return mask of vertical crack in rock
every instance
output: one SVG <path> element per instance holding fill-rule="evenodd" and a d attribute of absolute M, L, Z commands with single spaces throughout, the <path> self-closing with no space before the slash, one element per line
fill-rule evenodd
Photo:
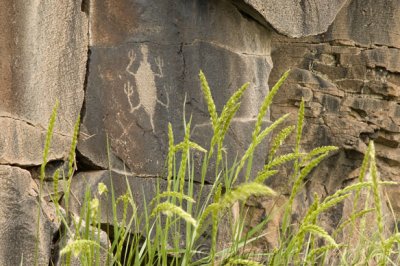
<path fill-rule="evenodd" d="M 81 5 L 81 11 L 84 12 L 89 18 L 90 0 L 82 0 Z"/>
<path fill-rule="evenodd" d="M 86 139 L 87 138 L 94 137 L 85 134 L 82 129 L 84 125 L 84 120 L 86 116 L 87 100 L 88 94 L 87 96 L 88 81 L 90 73 L 91 60 L 92 50 L 90 43 L 91 43 L 91 20 L 90 16 L 91 10 L 90 11 L 91 5 L 90 0 L 82 0 L 81 5 L 81 11 L 85 13 L 87 17 L 87 51 L 86 60 L 84 81 L 82 89 L 83 89 L 84 95 L 82 106 L 80 112 L 80 133 L 79 131 L 80 139 L 82 138 Z M 84 155 L 79 149 L 78 144 L 75 152 L 76 156 L 76 160 L 78 171 L 93 170 L 99 170 L 107 168 L 95 163 L 87 156 Z"/>
<path fill-rule="evenodd" d="M 83 85 L 84 97 L 81 110 L 80 113 L 81 125 L 82 123 L 82 121 L 85 116 L 86 112 L 86 95 L 87 87 L 89 72 L 90 62 L 91 50 L 89 45 L 88 43 L 87 58 L 85 72 L 85 77 Z"/>
<path fill-rule="evenodd" d="M 106 133 L 110 140 L 110 148 L 115 156 L 121 159 L 136 174 L 142 176 L 161 176 L 164 171 L 164 163 L 168 149 L 167 122 L 171 122 L 179 139 L 182 135 L 182 105 L 186 94 L 186 114 L 193 114 L 193 121 L 200 124 L 209 120 L 197 78 L 200 68 L 204 71 L 212 87 L 217 107 L 221 108 L 232 92 L 250 79 L 257 89 L 244 96 L 244 104 L 238 115 L 244 119 L 253 117 L 256 109 L 267 90 L 262 89 L 271 67 L 265 63 L 265 56 L 269 56 L 269 30 L 255 22 L 241 17 L 236 8 L 228 1 L 197 1 L 190 5 L 177 2 L 172 3 L 156 1 L 122 1 L 114 5 L 109 5 L 107 0 L 90 1 L 90 62 L 86 80 L 86 96 L 80 140 L 78 147 L 79 153 L 103 169 L 108 167 L 105 144 Z M 235 120 L 234 127 L 229 133 L 227 141 L 229 148 L 243 153 L 242 143 L 247 143 L 248 120 Z M 195 132 L 194 141 L 206 142 L 212 129 L 203 127 Z M 240 29 L 250 33 L 242 36 L 234 34 L 234 29 Z M 261 165 L 261 155 L 257 160 Z"/>
<path fill-rule="evenodd" d="M 183 49 L 184 51 L 184 45 L 185 45 L 182 41 L 179 46 L 178 56 L 179 54 L 181 57 L 183 67 L 182 70 L 181 78 L 182 82 L 185 82 L 186 76 L 186 64 L 185 55 Z"/>
<path fill-rule="evenodd" d="M 87 53 L 86 58 L 85 73 L 83 87 L 84 96 L 82 105 L 80 113 L 80 120 L 81 118 L 80 124 L 81 122 L 80 127 L 82 126 L 82 122 L 85 116 L 86 112 L 86 99 L 87 95 L 86 94 L 87 90 L 88 78 L 89 78 L 90 66 L 91 51 L 90 42 L 91 38 L 90 33 L 91 24 L 90 19 L 90 0 L 82 0 L 81 5 L 81 11 L 85 13 L 87 17 Z"/>

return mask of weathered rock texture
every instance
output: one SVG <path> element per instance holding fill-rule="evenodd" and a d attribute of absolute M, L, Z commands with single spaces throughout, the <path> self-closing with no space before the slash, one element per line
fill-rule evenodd
<path fill-rule="evenodd" d="M 262 24 L 268 26 L 270 25 L 280 33 L 292 37 L 301 37 L 323 33 L 324 33 L 331 24 L 340 10 L 348 0 L 313 0 L 309 1 L 305 0 L 275 0 L 271 1 L 257 0 L 233 0 L 234 3 Z"/>
<path fill-rule="evenodd" d="M 42 164 L 44 142 L 48 121 L 56 101 L 60 102 L 53 140 L 49 155 L 50 160 L 65 159 L 68 153 L 74 124 L 81 110 L 84 96 L 84 84 L 87 55 L 87 42 L 88 22 L 86 14 L 82 12 L 80 1 L 12 1 L 0 0 L 0 123 L 2 127 L 0 137 L 0 265 L 35 265 L 35 256 L 39 265 L 48 265 L 53 235 L 56 223 L 43 213 L 48 213 L 43 202 L 40 212 L 41 221 L 37 235 L 38 197 L 30 172 L 17 167 L 4 166 L 9 165 L 24 167 L 38 166 Z"/>
<path fill-rule="evenodd" d="M 0 39 L 0 56 L 1 60 L 0 69 L 0 96 L 1 100 L 0 109 L 0 122 L 8 128 L 0 135 L 0 163 L 23 165 L 40 165 L 43 152 L 43 138 L 51 112 L 57 100 L 61 101 L 55 130 L 56 140 L 54 152 L 50 153 L 50 159 L 60 159 L 65 157 L 71 138 L 74 123 L 81 109 L 84 94 L 83 93 L 87 53 L 87 17 L 80 9 L 80 1 L 37 1 L 28 3 L 24 1 L 11 1 L 1 0 L 0 5 L 0 27 L 2 31 Z"/>
<path fill-rule="evenodd" d="M 41 163 L 47 124 L 57 98 L 60 102 L 55 131 L 49 157 L 53 169 L 63 164 L 68 154 L 74 123 L 79 113 L 83 115 L 77 151 L 77 174 L 74 178 L 73 190 L 82 197 L 86 180 L 94 189 L 99 181 L 108 182 L 106 173 L 109 166 L 118 173 L 128 171 L 128 182 L 138 201 L 143 189 L 147 197 L 155 195 L 155 179 L 164 176 L 167 151 L 167 123 L 172 122 L 176 141 L 181 141 L 184 130 L 183 120 L 192 117 L 192 135 L 194 140 L 207 148 L 211 130 L 206 104 L 203 99 L 197 77 L 199 70 L 203 70 L 211 85 L 218 112 L 232 92 L 249 80 L 251 85 L 245 96 L 240 110 L 226 139 L 226 151 L 233 158 L 247 147 L 258 108 L 268 89 L 286 69 L 293 68 L 292 73 L 275 100 L 271 112 L 272 120 L 287 112 L 297 113 L 298 104 L 303 96 L 307 106 L 303 148 L 307 151 L 319 145 L 337 145 L 341 149 L 313 171 L 306 185 L 306 190 L 295 204 L 299 213 L 311 200 L 311 192 L 318 192 L 322 197 L 353 181 L 369 139 L 375 140 L 382 179 L 399 181 L 400 171 L 399 143 L 400 139 L 400 69 L 399 0 L 348 0 L 280 1 L 238 0 L 150 0 L 30 1 L 0 1 L 0 122 L 3 127 L 0 139 L 0 265 L 19 265 L 21 258 L 29 266 L 34 257 L 36 238 L 35 232 L 36 194 L 31 191 Z M 48 265 L 52 230 L 59 225 L 51 217 L 50 206 L 41 216 L 39 247 L 40 264 Z M 269 181 L 283 195 L 275 202 L 254 202 L 253 222 L 266 214 L 265 210 L 284 205 L 290 171 L 288 167 L 283 174 Z M 347 208 L 345 203 L 323 218 L 328 226 L 334 227 Z M 267 147 L 264 143 L 252 162 L 256 168 L 263 166 Z M 388 194 L 396 213 L 400 214 L 400 205 L 395 196 L 399 188 L 393 187 Z M 115 187 L 123 192 L 126 185 L 124 175 L 116 175 Z M 279 218 L 270 223 L 278 228 Z M 289 151 L 293 142 L 283 148 Z M 78 212 L 79 204 L 72 207 Z"/>
<path fill-rule="evenodd" d="M 28 171 L 15 167 L 0 165 L 0 240 L 1 245 L 0 250 L 0 265 L 35 265 L 35 261 L 40 265 L 48 265 L 51 254 L 50 254 L 52 238 L 52 234 L 56 231 L 52 223 L 51 217 L 40 211 L 40 224 L 37 228 L 38 210 L 38 206 L 37 202 L 38 196 L 38 187 L 31 177 Z"/>
<path fill-rule="evenodd" d="M 0 72 L 9 74 L 2 78 L 13 82 L 8 86 L 4 86 L 2 93 L 2 106 L 1 111 L 17 115 L 33 121 L 46 127 L 49 115 L 57 99 L 60 101 L 59 120 L 58 130 L 64 133 L 68 133 L 80 110 L 83 97 L 82 85 L 85 75 L 87 40 L 87 20 L 85 14 L 81 12 L 79 2 L 73 3 L 66 1 L 43 2 L 36 4 L 28 4 L 24 1 L 13 1 L 12 5 L 7 5 L 2 8 L 3 18 L 13 17 L 3 22 L 2 28 L 9 29 L 9 37 L 2 42 L 4 57 L 9 59 L 9 64 L 4 65 L 5 71 Z M 65 19 L 59 19 L 62 15 Z"/>
<path fill-rule="evenodd" d="M 360 164 L 370 139 L 375 141 L 380 177 L 385 180 L 399 181 L 400 171 L 399 143 L 400 131 L 400 86 L 400 42 L 398 33 L 400 6 L 398 1 L 367 1 L 351 0 L 346 4 L 326 33 L 314 37 L 295 39 L 274 35 L 272 43 L 274 68 L 271 73 L 270 84 L 274 83 L 285 69 L 292 68 L 292 72 L 288 80 L 278 94 L 271 109 L 272 121 L 285 113 L 296 113 L 302 97 L 306 103 L 306 123 L 304 127 L 303 146 L 305 151 L 324 145 L 337 145 L 341 150 L 326 160 L 311 174 L 306 186 L 308 192 L 302 196 L 301 202 L 312 202 L 312 193 L 317 192 L 322 196 L 330 194 L 348 184 L 357 177 L 356 171 Z M 396 214 L 400 214 L 400 206 L 397 197 L 398 186 L 388 188 L 389 198 Z M 270 181 L 284 193 L 288 193 L 287 181 L 278 177 Z M 342 211 L 340 207 L 330 218 L 332 227 L 340 219 Z M 294 142 L 285 147 L 289 152 Z M 296 115 L 292 115 L 292 123 L 295 123 Z"/>
<path fill-rule="evenodd" d="M 167 123 L 172 122 L 177 141 L 182 140 L 183 128 L 183 112 L 185 111 L 187 122 L 192 115 L 194 139 L 202 145 L 208 145 L 211 134 L 211 130 L 207 107 L 200 90 L 198 77 L 199 69 L 203 70 L 212 88 L 218 111 L 222 109 L 223 105 L 229 96 L 246 81 L 250 80 L 252 84 L 245 97 L 242 108 L 227 139 L 229 153 L 234 157 L 237 153 L 242 153 L 248 142 L 252 123 L 263 98 L 268 91 L 267 81 L 272 64 L 270 57 L 270 30 L 251 20 L 247 19 L 228 1 L 138 1 L 122 1 L 117 4 L 106 0 L 90 1 L 90 56 L 82 130 L 83 134 L 77 150 L 91 163 L 101 168 L 108 167 L 106 135 L 109 139 L 109 147 L 114 157 L 121 159 L 134 174 L 142 176 L 159 176 L 164 173 L 167 150 Z M 255 165 L 263 165 L 264 153 L 254 160 Z"/>

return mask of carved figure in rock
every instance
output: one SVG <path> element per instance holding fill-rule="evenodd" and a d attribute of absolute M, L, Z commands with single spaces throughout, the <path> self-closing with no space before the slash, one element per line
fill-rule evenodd
<path fill-rule="evenodd" d="M 140 48 L 143 58 L 136 73 L 132 71 L 132 66 L 136 59 L 136 55 L 134 49 L 130 50 L 128 54 L 129 62 L 126 68 L 126 72 L 133 77 L 133 83 L 136 84 L 136 90 L 138 97 L 139 103 L 135 105 L 132 98 L 134 94 L 134 88 L 130 80 L 127 80 L 124 86 L 124 93 L 126 94 L 130 107 L 130 113 L 133 113 L 142 106 L 146 113 L 149 117 L 151 126 L 153 133 L 155 133 L 154 118 L 156 106 L 157 102 L 158 103 L 167 108 L 168 106 L 168 93 L 166 93 L 167 97 L 167 104 L 160 101 L 157 97 L 157 90 L 155 81 L 155 77 L 164 77 L 162 70 L 163 65 L 163 61 L 158 58 L 156 62 L 159 72 L 158 74 L 153 72 L 150 65 L 148 55 L 148 48 L 145 44 Z"/>

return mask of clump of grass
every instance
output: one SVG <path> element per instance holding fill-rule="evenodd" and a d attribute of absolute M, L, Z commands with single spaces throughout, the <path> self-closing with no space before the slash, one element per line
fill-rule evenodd
<path fill-rule="evenodd" d="M 288 70 L 271 90 L 262 103 L 253 130 L 251 144 L 236 161 L 230 163 L 224 153 L 224 140 L 233 117 L 239 109 L 242 96 L 249 87 L 248 82 L 239 88 L 229 99 L 218 115 L 211 89 L 203 73 L 199 74 L 201 87 L 208 110 L 213 131 L 208 151 L 191 140 L 191 119 L 187 124 L 184 120 L 185 133 L 182 142 L 176 142 L 172 126 L 168 123 L 168 138 L 169 148 L 166 166 L 167 191 L 160 191 L 159 186 L 157 196 L 147 202 L 144 194 L 144 212 L 139 214 L 127 179 L 127 192 L 116 199 L 112 181 L 110 187 L 100 184 L 97 193 L 112 202 L 113 224 L 113 238 L 107 247 L 100 244 L 101 202 L 88 188 L 79 216 L 69 214 L 70 191 L 79 125 L 79 118 L 75 126 L 69 158 L 69 169 L 67 174 L 57 171 L 54 176 L 55 199 L 58 199 L 59 177 L 66 179 L 65 202 L 62 206 L 55 200 L 57 214 L 65 229 L 64 234 L 69 240 L 61 251 L 62 265 L 70 265 L 72 256 L 78 256 L 83 265 L 102 265 L 100 255 L 106 254 L 105 265 L 324 265 L 331 257 L 342 264 L 358 262 L 378 262 L 381 266 L 393 261 L 393 255 L 397 256 L 400 238 L 398 232 L 386 238 L 382 207 L 383 201 L 380 194 L 381 185 L 390 184 L 380 181 L 375 159 L 374 146 L 371 142 L 362 164 L 358 183 L 347 186 L 324 198 L 314 194 L 314 200 L 295 227 L 291 219 L 296 196 L 301 193 L 306 176 L 337 148 L 332 146 L 319 147 L 307 152 L 301 152 L 301 138 L 304 126 L 305 102 L 301 100 L 297 123 L 281 129 L 272 141 L 264 169 L 257 173 L 253 172 L 253 155 L 258 146 L 287 119 L 288 115 L 280 117 L 270 125 L 263 128 L 266 114 L 274 96 L 289 74 Z M 276 248 L 259 253 L 245 253 L 263 234 L 264 229 L 272 218 L 273 212 L 250 231 L 245 232 L 246 214 L 245 202 L 250 198 L 265 197 L 274 198 L 277 194 L 273 189 L 265 185 L 265 181 L 272 176 L 279 174 L 279 167 L 284 164 L 292 164 L 291 192 L 284 206 L 281 221 L 279 244 Z M 358 249 L 355 255 L 347 242 L 340 243 L 338 237 L 343 230 L 353 227 L 356 221 L 372 213 L 376 215 L 377 235 L 369 238 L 369 242 Z M 352 196 L 355 196 L 353 213 L 339 224 L 335 232 L 329 233 L 321 224 L 318 217 Z M 201 177 L 194 177 L 193 150 L 203 153 Z M 291 133 L 295 133 L 295 146 L 292 153 L 280 154 L 279 150 Z M 374 204 L 358 207 L 361 192 L 370 193 Z M 206 191 L 205 179 L 210 173 L 208 167 L 215 158 L 215 171 L 209 179 L 214 181 L 212 187 Z M 230 227 L 230 235 L 225 235 L 225 246 L 217 244 L 223 227 Z M 204 234 L 209 232 L 208 247 L 206 251 L 200 249 Z M 50 141 L 46 141 L 41 176 L 44 171 Z M 55 117 L 55 110 L 50 120 L 48 134 L 51 138 Z M 233 206 L 239 206 L 239 211 L 235 218 L 231 212 Z M 361 230 L 359 239 L 365 240 L 365 231 Z M 122 216 L 118 216 L 117 207 L 122 205 Z M 371 180 L 365 178 L 368 172 L 372 176 Z M 135 232 L 142 232 L 143 236 L 136 236 Z M 195 179 L 200 181 L 196 190 Z"/>

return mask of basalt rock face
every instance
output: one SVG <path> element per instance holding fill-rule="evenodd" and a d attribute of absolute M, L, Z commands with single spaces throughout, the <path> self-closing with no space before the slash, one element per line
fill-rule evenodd
<path fill-rule="evenodd" d="M 316 1 L 280 0 L 267 1 L 261 0 L 232 0 L 236 5 L 255 19 L 262 24 L 267 26 L 271 25 L 275 29 L 281 34 L 295 38 L 319 34 L 324 33 L 331 24 L 342 7 L 346 4 L 347 0 L 320 0 Z"/>
<path fill-rule="evenodd" d="M 270 30 L 243 14 L 229 1 L 106 1 L 92 1 L 35 1 L 28 4 L 22 1 L 0 1 L 0 49 L 1 60 L 0 69 L 1 91 L 0 120 L 5 128 L 0 135 L 0 164 L 15 166 L 26 174 L 22 187 L 15 186 L 15 190 L 30 189 L 28 181 L 37 176 L 43 159 L 43 147 L 49 118 L 57 98 L 60 103 L 58 110 L 46 174 L 46 195 L 49 200 L 52 186 L 50 181 L 55 169 L 67 159 L 72 137 L 73 126 L 79 114 L 82 114 L 77 155 L 78 178 L 88 175 L 94 170 L 107 169 L 109 163 L 117 170 L 129 171 L 131 183 L 143 184 L 146 193 L 152 196 L 155 177 L 164 176 L 167 150 L 167 123 L 172 122 L 176 141 L 181 141 L 183 136 L 183 112 L 187 121 L 192 117 L 192 137 L 206 148 L 212 132 L 207 107 L 202 96 L 197 75 L 202 68 L 212 88 L 218 111 L 233 92 L 247 81 L 253 82 L 243 101 L 243 105 L 227 137 L 229 154 L 234 157 L 248 146 L 255 115 L 262 100 L 268 92 L 268 79 L 272 64 L 270 56 Z M 48 263 L 53 231 L 46 229 L 44 238 L 29 232 L 28 238 L 34 244 L 39 240 L 40 264 Z M 3 249 L 0 264 L 18 264 L 22 258 L 32 265 L 36 248 L 26 248 L 23 253 L 11 253 L 9 249 Z M 13 234 L 18 228 L 10 226 L 11 220 L 2 220 L 2 227 L 7 228 L 6 236 L 13 235 L 16 242 L 23 237 L 20 232 Z M 262 166 L 266 151 L 266 143 L 254 160 L 254 165 Z M 34 224 L 32 213 L 19 213 L 18 219 Z M 5 207 L 1 217 L 11 216 L 15 210 Z M 10 238 L 0 238 L 0 247 L 10 247 L 7 243 Z M 14 176 L 14 172 L 7 165 L 4 176 Z M 11 188 L 1 193 L 1 201 L 10 201 L 6 194 Z M 13 187 L 6 178 L 1 177 L 4 182 Z M 56 230 L 59 224 L 54 223 L 52 230 Z M 125 185 L 125 179 L 115 186 Z M 34 214 L 36 208 L 29 205 Z M 42 252 L 42 246 L 50 249 Z M 31 174 L 22 169 L 17 167 L 26 168 Z M 139 194 L 144 191 L 134 191 Z"/>
<path fill-rule="evenodd" d="M 54 219 L 54 209 L 43 200 L 39 211 L 38 198 L 38 187 L 27 169 L 38 167 L 43 163 L 43 149 L 48 121 L 57 98 L 59 101 L 58 115 L 55 125 L 52 145 L 48 156 L 48 160 L 63 160 L 67 158 L 73 130 L 74 124 L 81 110 L 84 96 L 84 84 L 87 55 L 87 40 L 88 22 L 86 14 L 81 11 L 80 1 L 12 1 L 0 0 L 0 123 L 2 127 L 0 137 L 0 265 L 49 265 L 53 234 L 59 225 Z M 37 227 L 39 217 L 40 223 Z"/>
<path fill-rule="evenodd" d="M 38 265 L 48 265 L 51 254 L 51 246 L 52 236 L 56 229 L 54 222 L 54 210 L 44 202 L 42 204 L 43 209 L 39 211 L 37 203 L 38 191 L 38 187 L 31 177 L 28 171 L 15 167 L 0 165 L 0 198 L 1 202 L 0 207 L 0 243 L 2 244 L 0 248 L 0 265 L 34 265 L 38 262 Z M 38 214 L 40 218 L 40 222 L 38 227 Z"/>
<path fill-rule="evenodd" d="M 255 117 L 262 100 L 268 91 L 268 78 L 272 63 L 270 59 L 270 30 L 245 17 L 228 1 L 121 1 L 117 4 L 113 1 L 98 0 L 90 2 L 90 56 L 88 66 L 87 86 L 81 136 L 78 147 L 80 154 L 91 164 L 99 168 L 108 167 L 107 146 L 107 137 L 113 167 L 122 170 L 124 162 L 129 170 L 139 176 L 161 176 L 165 171 L 165 162 L 168 146 L 167 126 L 170 121 L 174 129 L 176 141 L 182 141 L 184 113 L 187 122 L 192 117 L 192 134 L 195 141 L 208 148 L 211 135 L 211 126 L 206 104 L 201 93 L 198 77 L 199 70 L 203 70 L 211 86 L 218 113 L 222 110 L 223 105 L 230 95 L 247 81 L 251 81 L 251 86 L 244 98 L 242 106 L 227 137 L 228 152 L 233 158 L 238 153 L 242 153 L 248 144 Z M 264 144 L 264 152 L 254 159 L 254 165 L 262 166 L 266 151 Z"/>
<path fill-rule="evenodd" d="M 43 152 L 43 142 L 37 140 L 43 140 L 49 118 L 57 98 L 60 102 L 57 122 L 55 126 L 55 140 L 54 151 L 50 153 L 50 159 L 63 159 L 67 154 L 74 123 L 81 109 L 84 95 L 83 91 L 87 54 L 87 18 L 85 13 L 81 12 L 79 1 L 73 2 L 65 1 L 32 3 L 28 4 L 24 1 L 1 1 L 0 27 L 2 31 L 0 42 L 0 75 L 1 85 L 0 96 L 2 100 L 0 107 L 0 122 L 7 127 L 5 132 L 1 134 L 0 153 L 0 163 L 23 165 L 40 165 Z"/>
<path fill-rule="evenodd" d="M 374 140 L 380 177 L 385 180 L 400 181 L 400 159 L 399 155 L 400 119 L 399 93 L 400 89 L 400 39 L 396 31 L 399 27 L 398 15 L 400 10 L 399 1 L 380 1 L 382 2 L 352 0 L 340 11 L 335 20 L 326 33 L 312 37 L 295 39 L 274 35 L 272 43 L 272 55 L 274 67 L 271 73 L 270 85 L 277 81 L 282 71 L 292 67 L 291 75 L 277 95 L 271 108 L 272 121 L 285 113 L 293 113 L 291 124 L 296 122 L 299 103 L 304 98 L 306 109 L 306 117 L 303 136 L 303 146 L 304 152 L 323 145 L 336 145 L 341 149 L 322 163 L 310 176 L 307 181 L 305 193 L 299 202 L 312 202 L 314 191 L 323 197 L 353 182 L 357 178 L 362 159 L 366 151 L 369 140 Z M 386 187 L 395 213 L 399 215 L 400 207 L 396 194 L 398 187 Z M 271 184 L 283 193 L 288 193 L 287 182 L 281 176 L 270 180 Z M 330 217 L 332 228 L 344 213 L 351 210 L 347 207 L 338 207 Z M 293 148 L 294 139 L 285 148 L 288 152 Z M 287 169 L 286 176 L 290 176 L 290 169 Z M 392 216 L 387 210 L 386 215 Z"/>
<path fill-rule="evenodd" d="M 201 93 L 198 77 L 199 69 L 203 70 L 211 87 L 218 113 L 231 94 L 248 80 L 251 84 L 226 139 L 226 150 L 231 159 L 247 148 L 258 109 L 268 90 L 286 69 L 292 68 L 291 75 L 276 97 L 269 114 L 265 118 L 266 123 L 288 112 L 296 114 L 301 97 L 306 101 L 306 119 L 302 146 L 305 152 L 322 145 L 337 145 L 340 149 L 313 171 L 305 184 L 306 190 L 295 202 L 295 208 L 299 214 L 311 203 L 314 191 L 323 197 L 350 183 L 355 179 L 369 140 L 375 140 L 381 179 L 400 181 L 400 158 L 398 153 L 400 137 L 400 38 L 398 33 L 400 9 L 399 0 L 271 1 L 247 0 L 136 0 L 44 1 L 0 0 L 0 120 L 2 127 L 0 139 L 0 265 L 19 265 L 22 258 L 25 265 L 33 265 L 37 246 L 39 265 L 48 265 L 54 233 L 61 224 L 54 217 L 54 210 L 48 202 L 53 185 L 50 181 L 56 168 L 65 167 L 72 137 L 73 126 L 78 116 L 82 114 L 77 153 L 77 172 L 71 185 L 76 198 L 84 196 L 86 184 L 95 191 L 99 182 L 114 180 L 118 195 L 126 192 L 126 179 L 139 204 L 143 191 L 148 198 L 156 196 L 157 181 L 165 189 L 165 161 L 168 149 L 167 124 L 172 123 L 176 142 L 183 140 L 184 122 L 192 119 L 192 139 L 206 148 L 212 132 L 206 104 Z M 281 175 L 270 179 L 268 183 L 283 195 L 275 200 L 249 202 L 254 225 L 272 209 L 278 212 L 287 199 L 290 170 L 288 166 Z M 45 195 L 41 210 L 37 211 L 38 189 L 35 183 L 43 158 L 43 149 L 49 118 L 57 98 L 60 102 L 46 172 Z M 332 229 L 351 207 L 350 202 L 345 202 L 321 219 Z M 266 157 L 268 145 L 264 143 L 253 160 L 254 168 L 261 168 Z M 397 187 L 387 189 L 395 213 L 400 214 L 400 204 L 395 198 Z M 280 224 L 279 215 L 270 224 L 267 235 L 278 237 L 276 229 Z M 80 209 L 79 202 L 72 202 L 71 209 L 77 214 Z M 38 213 L 41 221 L 37 235 L 35 223 Z M 290 139 L 284 150 L 291 151 L 294 142 Z M 293 124 L 297 118 L 294 114 L 288 122 Z M 268 243 L 274 246 L 274 239 L 269 236 Z M 110 223 L 105 215 L 103 223 Z"/>

